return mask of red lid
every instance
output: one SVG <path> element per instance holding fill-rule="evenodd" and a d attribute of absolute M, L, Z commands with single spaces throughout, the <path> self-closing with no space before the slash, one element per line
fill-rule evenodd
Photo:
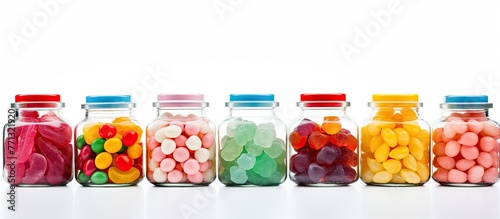
<path fill-rule="evenodd" d="M 300 99 L 303 104 L 304 107 L 342 107 L 347 105 L 343 102 L 346 102 L 346 95 L 342 93 L 328 93 L 318 94 L 312 93 L 314 94 L 301 94 L 301 95 Z"/>
<path fill-rule="evenodd" d="M 19 94 L 15 96 L 15 101 L 16 103 L 21 102 L 60 102 L 60 95 L 58 94 L 33 94 L 27 95 L 23 94 Z"/>

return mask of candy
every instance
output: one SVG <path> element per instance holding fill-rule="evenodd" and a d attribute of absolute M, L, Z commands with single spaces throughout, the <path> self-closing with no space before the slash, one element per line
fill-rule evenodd
<path fill-rule="evenodd" d="M 481 150 L 487 152 L 491 151 L 498 147 L 498 141 L 493 138 L 489 136 L 484 136 L 486 137 L 482 137 L 479 143 Z"/>
<path fill-rule="evenodd" d="M 190 136 L 186 141 L 185 143 L 187 148 L 191 150 L 192 151 L 198 150 L 202 146 L 202 142 L 198 136 Z"/>
<path fill-rule="evenodd" d="M 17 139 L 17 144 L 15 144 L 16 148 L 16 155 L 17 159 L 16 162 L 18 163 L 22 163 L 26 162 L 29 158 L 32 152 L 33 148 L 35 144 L 35 136 L 37 132 L 37 126 L 35 125 L 25 125 L 16 127 L 16 129 L 20 129 L 20 133 L 18 138 Z"/>
<path fill-rule="evenodd" d="M 309 135 L 314 131 L 320 130 L 319 129 L 318 125 L 314 122 L 308 119 L 303 119 L 297 127 L 297 132 L 302 136 L 307 136 Z"/>
<path fill-rule="evenodd" d="M 139 158 L 142 154 L 142 146 L 138 144 L 134 144 L 134 145 L 128 147 L 127 150 L 127 154 L 130 158 L 135 159 Z"/>
<path fill-rule="evenodd" d="M 410 152 L 409 148 L 404 146 L 397 146 L 389 152 L 389 157 L 395 159 L 399 160 L 404 158 L 408 156 Z"/>
<path fill-rule="evenodd" d="M 188 135 L 193 136 L 191 135 L 196 135 L 200 132 L 201 128 L 198 122 L 196 121 L 190 121 L 186 123 L 184 128 L 184 132 Z"/>
<path fill-rule="evenodd" d="M 467 126 L 469 130 L 477 134 L 479 134 L 483 129 L 483 124 L 477 120 L 475 119 L 471 119 L 467 121 Z"/>
<path fill-rule="evenodd" d="M 239 123 L 238 121 L 238 126 L 234 132 L 234 140 L 238 145 L 243 146 L 249 141 L 253 139 L 252 138 L 255 134 L 257 130 L 257 125 L 251 122 L 245 121 L 240 121 Z"/>
<path fill-rule="evenodd" d="M 83 135 L 79 135 L 81 136 L 78 136 L 76 140 L 76 144 L 78 149 L 82 149 L 82 147 L 86 145 L 86 143 Z"/>
<path fill-rule="evenodd" d="M 105 151 L 104 146 L 105 141 L 106 143 L 106 139 L 102 138 L 97 138 L 92 142 L 91 147 L 92 151 L 97 154 L 102 152 Z"/>
<path fill-rule="evenodd" d="M 493 162 L 493 158 L 491 157 L 489 153 L 484 152 L 480 152 L 477 158 L 477 163 L 482 166 L 486 169 L 492 166 Z"/>
<path fill-rule="evenodd" d="M 482 180 L 487 183 L 493 183 L 497 181 L 498 181 L 499 172 L 497 168 L 490 167 L 484 171 L 484 176 L 483 174 Z"/>
<path fill-rule="evenodd" d="M 448 181 L 452 183 L 462 183 L 466 182 L 468 177 L 467 174 L 459 170 L 455 169 L 450 169 L 448 173 Z"/>
<path fill-rule="evenodd" d="M 327 169 L 321 166 L 316 163 L 312 163 L 308 168 L 309 179 L 314 183 L 320 182 L 321 178 L 323 178 L 327 173 Z"/>
<path fill-rule="evenodd" d="M 472 132 L 465 132 L 467 133 L 463 133 L 458 141 L 458 143 L 463 145 L 470 146 L 475 146 L 478 142 L 478 138 L 477 134 L 476 134 Z"/>
<path fill-rule="evenodd" d="M 46 159 L 48 164 L 47 166 L 47 170 L 45 174 L 46 178 L 49 183 L 54 185 L 64 183 L 62 182 L 69 179 L 64 179 L 63 172 L 64 174 L 64 169 L 65 157 L 60 150 L 56 147 L 50 142 L 46 140 L 40 136 L 35 138 L 35 143 L 37 147 L 41 152 L 41 153 Z"/>
<path fill-rule="evenodd" d="M 326 146 L 322 148 L 321 148 L 317 154 L 317 158 L 316 158 L 318 163 L 321 164 L 331 165 L 332 164 L 339 158 L 340 158 L 342 154 L 341 149 L 335 146 Z"/>
<path fill-rule="evenodd" d="M 83 133 L 85 141 L 89 145 L 93 143 L 95 139 L 99 138 L 99 129 L 103 123 L 99 122 L 100 123 L 86 123 L 83 127 Z"/>
<path fill-rule="evenodd" d="M 117 153 L 122 147 L 122 141 L 120 139 L 116 138 L 110 138 L 105 141 L 104 146 L 103 146 L 105 151 L 109 153 Z"/>
<path fill-rule="evenodd" d="M 202 146 L 205 148 L 209 148 L 213 146 L 215 141 L 214 135 L 211 133 L 207 133 L 203 136 L 202 141 Z M 177 144 L 177 141 L 176 142 Z"/>
<path fill-rule="evenodd" d="M 462 146 L 461 149 L 460 154 L 465 158 L 469 160 L 474 160 L 478 158 L 479 154 L 479 149 L 478 151 L 477 147 L 471 146 Z"/>
<path fill-rule="evenodd" d="M 112 163 L 113 159 L 111 154 L 107 152 L 102 152 L 97 155 L 95 159 L 95 166 L 99 169 L 103 170 L 109 168 Z"/>
<path fill-rule="evenodd" d="M 476 164 L 476 162 L 472 160 L 462 159 L 461 159 L 457 161 L 455 165 L 457 169 L 464 172 L 468 170 Z"/>
<path fill-rule="evenodd" d="M 326 116 L 325 118 L 324 116 L 324 121 L 321 126 L 321 129 L 327 133 L 327 134 L 332 135 L 337 133 L 341 130 L 342 126 L 340 122 L 340 119 L 336 116 Z"/>
<path fill-rule="evenodd" d="M 169 155 L 173 153 L 176 148 L 176 142 L 174 140 L 170 139 L 166 139 L 162 141 L 160 149 L 163 154 L 165 155 Z"/>
<path fill-rule="evenodd" d="M 170 172 L 169 173 L 167 177 L 167 180 L 172 183 L 176 183 L 181 182 L 181 181 L 183 177 L 183 173 L 179 170 L 175 169 Z"/>
<path fill-rule="evenodd" d="M 308 143 L 311 148 L 318 150 L 322 148 L 326 143 L 330 141 L 330 137 L 328 135 L 324 134 L 319 131 L 315 131 L 309 135 L 308 139 Z"/>
<path fill-rule="evenodd" d="M 276 132 L 274 124 L 270 123 L 262 123 L 257 126 L 254 137 L 254 142 L 258 145 L 262 146 L 263 148 L 267 148 L 271 147 L 273 142 L 276 138 Z"/>
<path fill-rule="evenodd" d="M 191 175 L 189 174 L 194 174 L 198 172 L 200 168 L 200 166 L 197 160 L 193 159 L 188 159 L 184 164 L 183 169 L 186 174 Z"/>
<path fill-rule="evenodd" d="M 173 158 L 178 162 L 185 162 L 188 158 L 189 160 L 190 153 L 189 155 L 189 150 L 183 147 L 179 147 L 175 149 L 173 153 Z"/>
<path fill-rule="evenodd" d="M 171 171 L 175 168 L 176 162 L 174 159 L 170 158 L 167 158 L 162 160 L 159 166 L 161 170 L 162 171 L 166 173 Z M 150 166 L 154 166 L 154 163 L 153 165 Z M 157 182 L 159 181 L 154 180 Z"/>
<path fill-rule="evenodd" d="M 85 175 L 90 176 L 94 173 L 97 169 L 95 165 L 95 163 L 93 159 L 88 159 L 90 160 L 86 160 L 84 164 L 83 163 L 82 171 Z"/>
<path fill-rule="evenodd" d="M 141 174 L 138 168 L 133 167 L 129 170 L 127 171 L 123 171 L 119 169 L 116 167 L 110 167 L 108 171 L 109 179 L 113 182 L 119 184 L 131 183 L 135 181 L 139 178 Z"/>
<path fill-rule="evenodd" d="M 401 169 L 400 174 L 403 179 L 407 182 L 412 184 L 416 184 L 421 182 L 421 179 L 419 175 L 415 172 L 411 170 L 407 169 Z"/>
<path fill-rule="evenodd" d="M 116 129 L 112 124 L 108 123 L 103 123 L 99 128 L 98 132 L 100 137 L 108 139 L 109 138 L 113 138 L 116 134 L 117 130 Z"/>
<path fill-rule="evenodd" d="M 123 135 L 121 140 L 123 144 L 123 145 L 127 146 L 131 146 L 138 142 L 138 141 L 139 136 L 138 133 L 132 130 L 128 131 L 126 131 Z"/>
<path fill-rule="evenodd" d="M 115 160 L 115 164 L 117 168 L 123 171 L 127 171 L 131 169 L 133 164 L 133 159 L 128 156 L 124 154 L 119 154 L 121 155 L 116 156 Z"/>
<path fill-rule="evenodd" d="M 77 179 L 79 182 L 86 183 L 89 181 L 90 181 L 91 177 L 90 177 L 86 175 L 81 171 L 80 171 L 77 176 Z"/>
<path fill-rule="evenodd" d="M 47 161 L 44 156 L 38 153 L 33 153 L 28 160 L 29 160 L 29 168 L 26 169 L 24 173 L 24 177 L 22 179 L 22 183 L 30 184 L 34 184 L 44 177 L 46 169 L 48 164 Z"/>
<path fill-rule="evenodd" d="M 376 183 L 380 183 L 383 184 L 387 183 L 391 181 L 393 176 L 392 174 L 386 171 L 382 171 L 375 173 L 372 178 L 372 181 Z"/>
<path fill-rule="evenodd" d="M 408 169 L 413 171 L 417 171 L 418 166 L 417 168 L 418 163 L 423 164 L 421 163 L 416 161 L 416 159 L 410 154 L 407 155 L 407 156 L 403 158 L 403 165 Z"/>
<path fill-rule="evenodd" d="M 389 155 L 390 147 L 385 143 L 384 143 L 378 147 L 375 151 L 374 156 L 376 161 L 378 162 L 382 162 L 386 161 Z"/>
<path fill-rule="evenodd" d="M 482 180 L 484 173 L 484 167 L 482 166 L 477 165 L 470 168 L 467 173 L 467 180 L 471 183 L 480 183 Z"/>
<path fill-rule="evenodd" d="M 398 138 L 396 134 L 392 129 L 386 128 L 382 128 L 381 132 L 381 136 L 384 141 L 387 145 L 391 147 L 396 147 L 394 146 L 398 145 Z"/>
<path fill-rule="evenodd" d="M 105 172 L 101 171 L 97 171 L 92 174 L 91 179 L 92 183 L 97 184 L 103 184 L 107 183 L 108 179 L 108 175 Z"/>
<path fill-rule="evenodd" d="M 243 184 L 247 182 L 248 178 L 248 177 L 245 171 L 241 168 L 236 166 L 232 166 L 230 169 L 230 177 L 231 181 L 237 184 Z"/>
<path fill-rule="evenodd" d="M 397 138 L 397 145 L 402 146 L 406 146 L 408 145 L 410 140 L 410 136 L 408 132 L 405 129 L 401 128 L 396 128 L 393 130 L 392 131 L 396 134 Z"/>
<path fill-rule="evenodd" d="M 386 171 L 392 174 L 396 174 L 401 171 L 402 167 L 401 162 L 399 160 L 395 160 L 392 159 L 385 161 L 382 164 L 382 165 Z"/>
<path fill-rule="evenodd" d="M 64 147 L 68 145 L 71 141 L 72 132 L 71 128 L 68 124 L 61 122 L 53 122 L 46 125 L 39 125 L 37 130 L 40 134 L 41 135 L 47 139 L 48 139 L 54 143 L 56 147 Z"/>
<path fill-rule="evenodd" d="M 162 171 L 160 168 L 156 168 L 153 172 L 153 175 L 152 175 L 154 182 L 161 183 L 165 182 L 167 179 L 167 172 Z"/>
<path fill-rule="evenodd" d="M 460 153 L 461 144 L 456 141 L 448 141 L 450 142 L 446 143 L 445 150 L 445 155 L 449 157 L 454 157 Z"/>
<path fill-rule="evenodd" d="M 272 158 L 276 158 L 280 156 L 285 150 L 285 143 L 283 140 L 279 139 L 275 139 L 272 144 L 271 147 L 267 148 L 264 148 L 264 152 Z"/>
<path fill-rule="evenodd" d="M 291 131 L 289 138 L 291 146 L 296 150 L 301 149 L 305 145 L 307 141 L 307 137 L 305 136 L 300 135 L 298 131 L 293 131 L 292 133 Z"/>
<path fill-rule="evenodd" d="M 198 184 L 202 183 L 204 178 L 203 179 L 203 174 L 200 172 L 196 172 L 195 174 L 185 175 L 187 176 L 187 180 L 192 183 L 197 184 Z"/>
<path fill-rule="evenodd" d="M 210 155 L 210 151 L 208 149 L 204 148 L 200 148 L 194 152 L 194 157 L 199 163 L 203 163 L 209 160 Z"/>

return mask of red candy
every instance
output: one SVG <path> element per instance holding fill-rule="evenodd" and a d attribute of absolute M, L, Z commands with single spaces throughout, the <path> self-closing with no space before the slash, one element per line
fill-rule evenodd
<path fill-rule="evenodd" d="M 322 148 L 325 144 L 329 142 L 330 137 L 326 134 L 324 134 L 319 131 L 314 131 L 309 135 L 308 142 L 309 146 L 314 149 L 318 150 Z"/>
<path fill-rule="evenodd" d="M 131 158 L 125 154 L 121 154 L 117 156 L 116 155 L 115 163 L 117 168 L 123 171 L 127 171 L 130 170 L 133 165 L 133 162 Z"/>
<path fill-rule="evenodd" d="M 136 132 L 131 130 L 124 133 L 122 139 L 122 143 L 126 146 L 130 146 L 134 145 L 138 138 L 139 137 L 137 133 Z"/>
<path fill-rule="evenodd" d="M 97 169 L 95 165 L 95 163 L 93 159 L 88 159 L 90 160 L 86 160 L 83 165 L 82 170 L 84 174 L 90 177 Z"/>
<path fill-rule="evenodd" d="M 295 150 L 297 150 L 301 148 L 305 145 L 307 141 L 307 137 L 299 134 L 298 131 L 293 131 L 290 135 L 290 142 L 292 146 Z"/>
<path fill-rule="evenodd" d="M 117 130 L 116 129 L 113 125 L 109 123 L 104 123 L 99 129 L 99 135 L 103 138 L 110 139 L 108 138 L 113 138 L 116 134 Z"/>

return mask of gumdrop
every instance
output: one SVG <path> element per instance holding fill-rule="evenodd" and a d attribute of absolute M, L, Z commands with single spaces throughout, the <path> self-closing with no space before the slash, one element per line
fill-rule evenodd
<path fill-rule="evenodd" d="M 250 154 L 242 154 L 237 160 L 237 162 L 240 168 L 244 169 L 242 170 L 247 170 L 252 169 L 255 164 L 256 160 L 256 158 L 254 155 Z"/>
<path fill-rule="evenodd" d="M 297 127 L 297 130 L 300 135 L 303 136 L 307 137 L 309 135 L 314 131 L 318 131 L 319 129 L 319 125 L 314 122 L 308 119 L 303 119 L 299 124 Z"/>
<path fill-rule="evenodd" d="M 47 167 L 47 161 L 43 155 L 37 153 L 33 153 L 30 158 L 29 167 L 25 172 L 23 179 L 22 177 L 22 181 L 23 183 L 32 184 L 37 183 L 45 174 Z"/>
<path fill-rule="evenodd" d="M 275 139 L 273 142 L 271 147 L 267 148 L 264 149 L 265 153 L 269 155 L 269 157 L 273 158 L 277 158 L 278 157 L 283 153 L 285 152 L 285 143 L 283 140 L 279 139 Z"/>
<path fill-rule="evenodd" d="M 344 166 L 344 171 L 346 179 L 346 182 L 354 182 L 357 178 L 357 173 L 355 169 L 351 167 L 347 166 L 344 165 L 343 168 Z"/>
<path fill-rule="evenodd" d="M 274 159 L 271 158 L 266 154 L 265 153 L 258 157 L 253 169 L 256 173 L 264 177 L 270 177 L 277 169 L 277 164 Z"/>
<path fill-rule="evenodd" d="M 304 136 L 300 135 L 298 131 L 294 131 L 290 133 L 290 137 L 289 138 L 291 146 L 296 150 L 298 150 L 305 146 L 305 145 L 307 141 L 307 136 Z"/>
<path fill-rule="evenodd" d="M 44 155 L 48 162 L 48 166 L 46 174 L 47 180 L 50 184 L 59 184 L 62 182 L 64 170 L 64 156 L 61 151 L 60 151 L 53 145 L 47 140 L 40 137 L 35 138 L 37 148 L 42 152 L 42 155 Z"/>
<path fill-rule="evenodd" d="M 332 145 L 328 145 L 322 148 L 321 148 L 317 154 L 317 158 L 316 159 L 319 164 L 325 164 L 329 165 L 333 164 L 336 160 L 342 156 L 342 152 L 340 148 L 336 146 Z"/>
<path fill-rule="evenodd" d="M 341 150 L 342 151 L 342 155 L 338 162 L 348 166 L 354 167 L 358 165 L 358 155 L 354 152 L 349 149 L 345 148 L 347 147 L 342 147 Z"/>
<path fill-rule="evenodd" d="M 71 127 L 67 124 L 62 122 L 56 122 L 58 123 L 46 124 L 40 124 L 38 128 L 39 133 L 44 137 L 52 142 L 59 148 L 66 147 L 71 141 L 72 131 Z"/>
<path fill-rule="evenodd" d="M 337 134 L 331 136 L 330 138 L 330 142 L 340 147 L 343 146 L 344 146 L 352 151 L 356 150 L 358 146 L 358 140 L 351 134 L 349 130 L 345 129 L 341 129 Z"/>
<path fill-rule="evenodd" d="M 329 136 L 318 131 L 313 131 L 315 132 L 311 133 L 308 139 L 308 143 L 310 147 L 315 149 L 318 150 L 322 148 L 326 143 L 328 143 L 330 137 Z"/>
<path fill-rule="evenodd" d="M 251 140 L 245 144 L 244 148 L 246 152 L 255 156 L 259 156 L 263 152 L 263 148 L 260 146 L 255 144 L 253 140 Z"/>
<path fill-rule="evenodd" d="M 241 123 L 242 119 L 240 118 L 236 118 L 236 119 L 228 123 L 227 127 L 226 128 L 227 136 L 232 137 L 234 137 L 236 129 L 238 128 Z"/>
<path fill-rule="evenodd" d="M 238 145 L 243 146 L 254 137 L 257 127 L 255 123 L 248 121 L 242 121 L 237 127 L 235 131 L 234 132 L 234 139 L 235 141 Z"/>
<path fill-rule="evenodd" d="M 230 177 L 231 181 L 237 184 L 243 184 L 247 182 L 248 178 L 247 174 L 246 176 L 246 171 L 239 167 L 235 166 L 234 166 L 230 168 Z"/>
<path fill-rule="evenodd" d="M 255 185 L 267 185 L 268 183 L 267 179 L 266 178 L 261 176 L 258 174 L 252 169 L 246 171 L 246 175 L 248 176 L 248 182 L 249 182 Z"/>
<path fill-rule="evenodd" d="M 315 183 L 320 182 L 327 172 L 327 169 L 321 166 L 316 163 L 312 163 L 308 168 L 308 174 L 311 181 Z"/>
<path fill-rule="evenodd" d="M 340 119 L 336 116 L 326 116 L 328 117 L 324 117 L 324 121 L 321 126 L 322 130 L 323 130 L 328 134 L 332 135 L 337 133 L 341 130 L 342 126 L 340 122 Z"/>
<path fill-rule="evenodd" d="M 308 155 L 298 154 L 294 155 L 293 154 L 290 160 L 291 164 L 290 165 L 291 172 L 296 173 L 301 173 L 307 171 L 307 169 L 311 162 Z"/>
<path fill-rule="evenodd" d="M 313 183 L 309 177 L 309 175 L 307 171 L 302 173 L 297 174 L 294 176 L 293 176 L 295 180 L 298 184 L 304 184 Z"/>
<path fill-rule="evenodd" d="M 254 137 L 254 142 L 258 145 L 263 146 L 261 147 L 267 148 L 271 147 L 273 142 L 276 138 L 276 132 L 275 127 L 273 123 L 263 123 L 259 125 L 258 124 Z"/>
<path fill-rule="evenodd" d="M 325 181 L 331 183 L 346 183 L 347 181 L 347 177 L 346 179 L 344 168 L 342 164 L 335 164 L 332 168 L 332 170 L 326 174 Z"/>
<path fill-rule="evenodd" d="M 227 139 L 221 150 L 220 154 L 223 160 L 228 161 L 232 161 L 239 157 L 243 150 L 243 147 L 238 145 L 234 140 L 235 139 Z"/>

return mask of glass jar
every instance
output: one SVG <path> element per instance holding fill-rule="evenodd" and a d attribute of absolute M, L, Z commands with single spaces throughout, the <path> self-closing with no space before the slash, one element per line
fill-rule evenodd
<path fill-rule="evenodd" d="M 292 130 L 289 135 L 290 153 L 290 178 L 296 183 L 300 185 L 346 185 L 355 182 L 358 178 L 358 125 L 346 115 L 346 108 L 351 104 L 346 99 L 346 94 L 302 94 L 297 106 L 301 108 L 301 115 L 289 126 Z"/>
<path fill-rule="evenodd" d="M 430 170 L 429 162 L 430 152 L 430 125 L 420 117 L 418 110 L 423 105 L 419 102 L 417 94 L 374 94 L 372 98 L 373 101 L 368 104 L 372 109 L 372 113 L 361 129 L 361 180 L 370 185 L 393 186 L 413 186 L 422 185 L 429 180 Z"/>
<path fill-rule="evenodd" d="M 229 107 L 229 117 L 222 122 L 219 127 L 219 180 L 226 185 L 256 185 L 260 186 L 277 185 L 281 183 L 286 179 L 287 158 L 286 141 L 287 129 L 285 124 L 275 114 L 274 110 L 280 103 L 274 102 L 274 94 L 230 94 L 230 101 L 226 103 L 226 107 Z"/>
<path fill-rule="evenodd" d="M 85 119 L 78 124 L 75 129 L 76 161 L 76 178 L 79 183 L 85 186 L 124 186 L 137 184 L 143 177 L 143 171 L 142 166 L 143 161 L 142 130 L 138 123 L 132 114 L 132 109 L 135 108 L 135 103 L 132 103 L 130 95 L 119 95 L 117 96 L 86 96 L 86 104 L 82 104 L 82 109 L 85 109 Z"/>
<path fill-rule="evenodd" d="M 11 103 L 11 109 L 9 109 L 8 122 L 4 127 L 4 178 L 10 185 L 31 186 L 46 186 L 65 185 L 71 181 L 73 170 L 72 164 L 73 146 L 71 145 L 72 135 L 72 129 L 62 116 L 62 110 L 64 107 L 64 103 L 60 102 L 60 95 L 55 94 L 45 95 L 36 94 L 34 95 L 15 95 L 15 103 Z"/>
<path fill-rule="evenodd" d="M 489 118 L 489 110 L 493 107 L 493 103 L 488 103 L 488 96 L 445 96 L 445 101 L 440 106 L 443 111 L 442 117 L 434 123 L 432 139 L 434 144 L 432 148 L 433 154 L 433 171 L 432 178 L 441 185 L 454 186 L 485 186 L 492 185 L 498 181 L 499 171 L 499 141 L 500 135 L 499 124 Z"/>
<path fill-rule="evenodd" d="M 153 106 L 157 108 L 157 118 L 147 126 L 147 179 L 152 183 L 156 185 L 163 186 L 174 185 L 172 186 L 209 185 L 215 178 L 215 157 L 216 151 L 215 140 L 215 125 L 205 117 L 205 108 L 208 107 L 208 103 L 204 101 L 204 95 L 200 94 L 159 94 L 157 98 L 158 102 L 153 103 Z"/>

